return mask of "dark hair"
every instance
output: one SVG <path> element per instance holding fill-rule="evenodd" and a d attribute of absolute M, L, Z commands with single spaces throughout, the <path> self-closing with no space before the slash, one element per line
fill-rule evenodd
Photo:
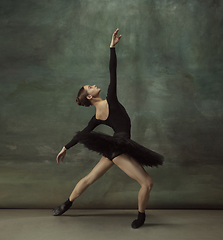
<path fill-rule="evenodd" d="M 90 107 L 88 106 L 92 105 L 90 100 L 86 98 L 88 96 L 88 92 L 83 88 L 85 87 L 83 87 L 79 90 L 78 95 L 76 99 L 77 104 L 81 106 L 83 106 Z"/>

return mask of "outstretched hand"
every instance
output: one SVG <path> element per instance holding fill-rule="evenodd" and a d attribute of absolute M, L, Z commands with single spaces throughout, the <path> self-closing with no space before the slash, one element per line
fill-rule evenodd
<path fill-rule="evenodd" d="M 57 156 L 56 160 L 59 165 L 60 158 L 62 157 L 61 161 L 63 161 L 66 154 L 66 149 L 67 148 L 63 147 L 59 154 Z"/>
<path fill-rule="evenodd" d="M 121 34 L 117 39 L 117 35 L 119 30 L 117 27 L 117 30 L 113 33 L 110 47 L 114 47 L 119 41 L 121 37 Z"/>

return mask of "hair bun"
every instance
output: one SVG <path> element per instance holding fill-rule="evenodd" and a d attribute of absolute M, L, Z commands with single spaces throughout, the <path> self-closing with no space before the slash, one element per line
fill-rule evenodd
<path fill-rule="evenodd" d="M 79 97 L 77 97 L 76 100 L 77 104 L 80 105 L 81 105 L 81 103 Z"/>
<path fill-rule="evenodd" d="M 85 90 L 83 86 L 79 91 L 76 99 L 77 104 L 81 106 L 90 107 L 88 106 L 92 105 L 90 100 L 86 98 L 88 94 L 86 90 Z"/>

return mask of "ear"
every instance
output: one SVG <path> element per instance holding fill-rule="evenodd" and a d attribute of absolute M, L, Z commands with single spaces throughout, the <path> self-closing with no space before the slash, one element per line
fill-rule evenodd
<path fill-rule="evenodd" d="M 86 98 L 89 100 L 93 99 L 92 98 L 91 94 L 90 96 L 89 94 Z"/>

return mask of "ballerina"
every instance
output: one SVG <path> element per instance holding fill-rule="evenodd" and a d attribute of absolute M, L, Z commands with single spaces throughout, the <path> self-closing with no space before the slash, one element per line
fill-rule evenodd
<path fill-rule="evenodd" d="M 117 36 L 119 29 L 116 29 L 112 36 L 110 47 L 110 60 L 109 64 L 110 76 L 110 83 L 108 89 L 107 96 L 104 101 L 100 96 L 100 91 L 102 90 L 95 85 L 84 85 L 79 91 L 76 101 L 78 105 L 87 107 L 94 105 L 96 109 L 96 113 L 91 119 L 88 124 L 83 130 L 78 132 L 69 143 L 64 146 L 57 156 L 57 164 L 60 160 L 60 157 L 63 162 L 67 150 L 75 145 L 79 142 L 89 149 L 97 152 L 103 155 L 98 164 L 94 167 L 90 173 L 78 182 L 67 201 L 53 210 L 53 215 L 57 216 L 61 215 L 69 209 L 77 198 L 92 184 L 103 175 L 115 164 L 129 176 L 137 181 L 141 186 L 138 195 L 138 217 L 131 224 L 132 228 L 139 228 L 144 224 L 146 215 L 145 214 L 146 207 L 153 184 L 152 179 L 146 171 L 145 172 L 144 166 L 155 166 L 162 165 L 163 161 L 163 156 L 137 143 L 131 139 L 131 121 L 123 105 L 118 101 L 117 94 L 117 76 L 116 72 L 117 66 L 117 59 L 115 50 L 115 46 L 121 38 L 121 34 L 118 38 Z M 104 124 L 111 127 L 114 131 L 113 137 L 106 134 L 91 131 L 95 128 L 100 124 Z"/>

